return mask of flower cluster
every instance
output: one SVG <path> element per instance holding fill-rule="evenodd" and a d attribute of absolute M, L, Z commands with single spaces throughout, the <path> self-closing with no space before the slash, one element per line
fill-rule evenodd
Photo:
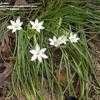
<path fill-rule="evenodd" d="M 14 21 L 10 20 L 11 26 L 10 24 L 7 28 L 13 31 L 11 32 L 13 33 L 17 31 L 17 30 L 21 30 L 22 29 L 21 25 L 22 27 L 23 22 L 20 22 L 20 17 L 18 17 L 16 21 Z"/>
<path fill-rule="evenodd" d="M 31 61 L 33 61 L 37 59 L 41 62 L 42 62 L 42 58 L 47 59 L 49 57 L 44 53 L 46 50 L 46 48 L 44 48 L 40 49 L 40 46 L 37 44 L 36 43 L 35 49 L 30 50 L 30 53 L 34 56 L 31 57 Z"/>
<path fill-rule="evenodd" d="M 49 38 L 49 42 L 51 43 L 49 43 L 51 46 L 58 47 L 63 44 L 67 44 L 65 43 L 68 42 L 68 41 L 72 43 L 74 43 L 79 42 L 77 41 L 81 38 L 78 38 L 77 34 L 73 34 L 71 31 L 68 38 L 66 35 L 63 35 L 59 37 L 53 36 L 53 38 Z M 42 62 L 42 59 L 46 59 L 49 57 L 45 54 L 46 48 L 41 48 L 40 50 L 40 45 L 39 47 L 38 42 L 35 47 L 35 49 L 31 49 L 30 52 L 32 54 L 31 61 L 35 61 L 36 59 L 40 62 Z M 17 30 L 21 30 L 22 28 L 23 22 L 20 21 L 20 17 L 18 17 L 16 21 L 10 20 L 11 26 L 10 24 L 7 28 L 13 31 L 11 32 L 13 33 L 17 31 Z M 41 21 L 40 23 L 38 19 L 35 19 L 35 21 L 30 21 L 30 23 L 32 27 L 32 29 L 33 29 L 40 33 L 41 31 L 42 30 L 46 28 L 43 26 L 43 24 L 45 22 Z"/>
<path fill-rule="evenodd" d="M 39 22 L 37 18 L 34 22 L 32 21 L 30 21 L 31 25 L 32 25 L 32 29 L 34 29 L 38 32 L 39 32 L 44 29 L 43 25 L 43 21 Z"/>
<path fill-rule="evenodd" d="M 53 35 L 53 39 L 49 38 L 50 44 L 51 45 L 57 47 L 61 45 L 62 44 L 66 44 L 67 39 L 66 36 L 63 35 L 63 36 L 58 37 L 58 38 L 54 36 Z"/>

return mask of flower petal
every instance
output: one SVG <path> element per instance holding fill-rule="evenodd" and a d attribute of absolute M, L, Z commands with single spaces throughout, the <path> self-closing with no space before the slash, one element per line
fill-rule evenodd
<path fill-rule="evenodd" d="M 40 29 L 36 28 L 37 32 L 41 33 L 40 32 Z"/>
<path fill-rule="evenodd" d="M 41 54 L 42 58 L 47 59 L 49 57 L 47 55 L 43 54 L 42 55 Z"/>
<path fill-rule="evenodd" d="M 53 37 L 53 41 L 57 41 L 57 39 L 54 35 Z"/>
<path fill-rule="evenodd" d="M 15 22 L 15 21 L 10 20 L 10 23 L 13 25 L 17 24 Z"/>
<path fill-rule="evenodd" d="M 20 17 L 18 17 L 16 21 L 17 24 L 21 23 L 20 22 Z"/>
<path fill-rule="evenodd" d="M 38 19 L 35 19 L 35 24 L 38 25 L 39 23 Z"/>
<path fill-rule="evenodd" d="M 33 50 L 33 49 L 29 51 L 31 54 L 35 54 L 36 52 L 36 50 Z"/>
<path fill-rule="evenodd" d="M 30 23 L 33 27 L 34 23 L 33 20 L 32 22 L 31 20 Z"/>
<path fill-rule="evenodd" d="M 12 25 L 8 25 L 10 26 L 7 26 L 8 29 L 13 29 Z"/>
<path fill-rule="evenodd" d="M 53 41 L 50 37 L 49 40 L 50 42 L 54 42 Z"/>
<path fill-rule="evenodd" d="M 40 49 L 40 47 L 37 43 L 35 47 L 36 51 L 39 51 Z"/>
<path fill-rule="evenodd" d="M 37 59 L 37 56 L 35 55 L 31 57 L 31 61 L 33 61 Z"/>
<path fill-rule="evenodd" d="M 39 51 L 43 53 L 46 51 L 46 48 L 44 48 Z"/>
<path fill-rule="evenodd" d="M 18 27 L 17 30 L 21 30 L 22 28 L 23 27 Z"/>
<path fill-rule="evenodd" d="M 16 29 L 14 27 L 12 30 L 12 33 L 16 32 Z"/>
<path fill-rule="evenodd" d="M 39 62 L 42 62 L 42 58 L 43 57 L 39 56 L 38 57 Z"/>
<path fill-rule="evenodd" d="M 43 25 L 44 21 L 42 21 L 38 24 L 41 26 Z"/>

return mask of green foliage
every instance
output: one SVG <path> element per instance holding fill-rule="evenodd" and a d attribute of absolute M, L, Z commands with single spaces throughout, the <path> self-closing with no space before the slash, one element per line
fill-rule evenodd
<path fill-rule="evenodd" d="M 77 96 L 80 100 L 88 100 L 90 99 L 89 94 L 90 91 L 92 86 L 98 88 L 100 88 L 99 84 L 95 78 L 95 71 L 94 66 L 92 62 L 91 57 L 89 53 L 89 49 L 87 45 L 86 37 L 86 33 L 89 32 L 93 31 L 98 32 L 100 31 L 100 26 L 99 28 L 100 22 L 99 11 L 95 9 L 93 11 L 93 7 L 97 7 L 96 5 L 91 3 L 86 0 L 82 1 L 83 0 L 42 0 L 42 6 L 39 7 L 38 10 L 32 12 L 35 12 L 31 14 L 30 13 L 28 18 L 26 18 L 26 14 L 21 12 L 4 13 L 7 18 L 11 19 L 12 17 L 19 16 L 24 17 L 28 20 L 34 20 L 34 18 L 39 18 L 40 20 L 44 20 L 44 24 L 45 28 L 42 33 L 38 33 L 30 28 L 30 26 L 24 26 L 23 30 L 17 33 L 16 34 L 16 46 L 14 56 L 16 57 L 16 61 L 13 69 L 12 78 L 12 84 L 14 93 L 18 96 L 20 95 L 24 95 L 27 99 L 28 100 L 33 100 L 34 97 L 37 100 L 46 100 L 44 94 L 45 96 L 45 91 L 49 93 L 53 99 L 54 93 L 57 99 L 58 100 L 63 100 L 65 95 L 66 96 L 71 95 Z M 49 46 L 48 42 L 48 38 L 52 38 L 54 35 L 58 37 L 62 35 L 70 35 L 65 32 L 67 31 L 68 32 L 73 31 L 73 32 L 78 34 L 80 38 L 79 42 L 75 44 L 73 44 L 69 42 L 67 44 L 56 49 Z M 41 63 L 37 62 L 31 62 L 30 60 L 30 56 L 31 56 L 29 52 L 30 49 L 35 47 L 36 43 L 38 43 L 41 47 L 45 47 L 47 48 L 47 52 L 45 52 L 49 55 L 49 59 L 45 60 Z M 61 71 L 64 70 L 64 78 L 63 83 L 57 76 L 57 74 L 60 78 L 61 74 Z M 4 23 L 2 20 L 2 24 Z M 45 90 L 46 88 L 47 86 L 47 90 Z"/>

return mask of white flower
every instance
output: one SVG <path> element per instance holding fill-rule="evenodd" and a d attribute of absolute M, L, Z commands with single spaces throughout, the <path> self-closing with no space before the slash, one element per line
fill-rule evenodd
<path fill-rule="evenodd" d="M 37 58 L 39 62 L 42 62 L 42 59 L 47 59 L 49 57 L 45 54 L 46 48 L 42 48 L 41 50 L 38 44 L 36 44 L 35 49 L 30 50 L 31 55 L 32 53 L 31 61 L 35 61 Z"/>
<path fill-rule="evenodd" d="M 57 47 L 61 45 L 62 44 L 66 44 L 67 39 L 66 36 L 63 35 L 63 36 L 58 37 L 58 38 L 54 36 L 53 35 L 53 39 L 49 38 L 50 44 L 51 45 Z"/>
<path fill-rule="evenodd" d="M 30 21 L 31 25 L 32 25 L 32 29 L 35 29 L 36 31 L 41 32 L 39 31 L 44 29 L 43 25 L 43 21 L 39 22 L 38 19 L 35 19 L 34 23 L 33 21 Z"/>
<path fill-rule="evenodd" d="M 75 43 L 79 41 L 77 40 L 81 39 L 77 37 L 77 34 L 73 34 L 71 31 L 69 38 L 69 39 L 71 43 Z"/>
<path fill-rule="evenodd" d="M 66 41 L 68 41 L 67 37 L 64 35 L 63 35 L 59 37 L 58 40 L 60 43 L 61 44 L 66 44 Z"/>
<path fill-rule="evenodd" d="M 14 21 L 10 20 L 11 25 L 7 26 L 8 29 L 12 30 L 12 33 L 16 32 L 17 30 L 21 30 L 22 29 L 21 25 L 22 27 L 23 22 L 20 22 L 20 17 L 18 17 L 16 21 Z"/>

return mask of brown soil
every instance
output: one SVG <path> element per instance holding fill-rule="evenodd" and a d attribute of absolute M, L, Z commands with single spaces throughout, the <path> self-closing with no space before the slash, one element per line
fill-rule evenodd
<path fill-rule="evenodd" d="M 0 100 L 4 100 L 4 96 L 5 98 L 7 91 L 10 89 L 8 88 L 11 74 L 11 71 L 12 67 L 11 69 L 13 61 L 11 57 L 12 57 L 12 53 L 11 50 L 14 46 L 14 38 L 13 34 L 9 33 L 7 35 L 6 34 L 2 40 L 1 39 L 0 46 Z"/>
<path fill-rule="evenodd" d="M 91 49 L 91 53 L 93 56 L 94 62 L 95 60 L 96 70 L 96 77 L 99 83 L 100 81 L 100 35 L 96 34 L 93 34 L 95 35 L 90 38 L 93 38 L 89 41 L 89 45 Z M 94 96 L 95 100 L 100 100 L 100 95 L 97 95 L 95 98 Z"/>

